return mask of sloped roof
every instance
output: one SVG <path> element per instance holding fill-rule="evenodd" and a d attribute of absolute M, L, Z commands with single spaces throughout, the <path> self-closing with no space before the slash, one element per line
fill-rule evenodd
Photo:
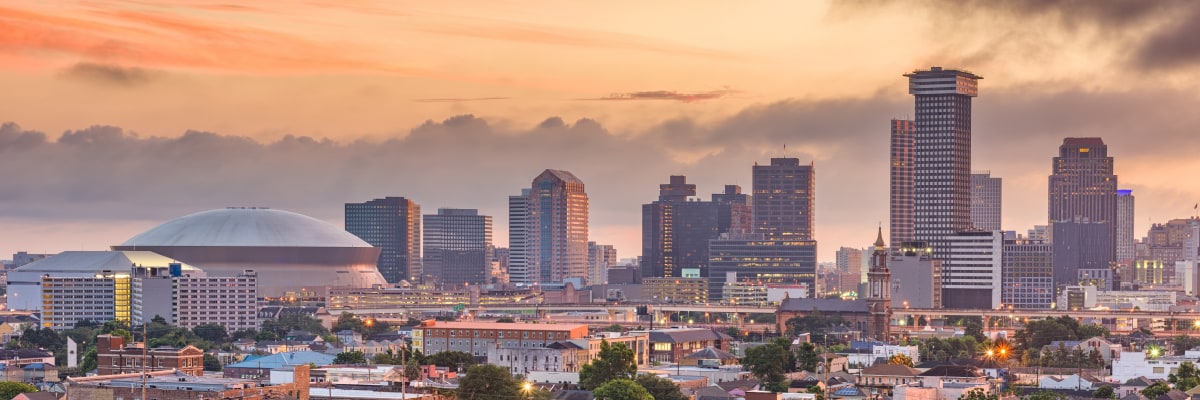
<path fill-rule="evenodd" d="M 673 329 L 650 331 L 649 341 L 653 343 L 679 343 L 710 340 L 723 340 L 722 336 L 710 329 L 700 328 L 692 329 Z"/>
<path fill-rule="evenodd" d="M 821 312 L 838 312 L 861 313 L 867 313 L 869 310 L 865 300 L 850 300 L 815 298 L 788 298 L 783 301 L 777 311 L 794 312 L 809 312 L 815 309 Z"/>
<path fill-rule="evenodd" d="M 558 390 L 553 392 L 551 399 L 554 400 L 594 400 L 595 398 L 591 391 L 583 390 Z"/>
<path fill-rule="evenodd" d="M 742 380 L 735 380 L 722 382 L 718 382 L 716 385 L 722 389 L 727 391 L 731 391 L 735 389 L 753 389 L 759 385 L 759 381 L 755 379 L 744 379 Z"/>
<path fill-rule="evenodd" d="M 714 400 L 731 399 L 735 398 L 734 396 L 718 386 L 706 386 L 695 390 L 694 395 L 697 400 Z"/>
<path fill-rule="evenodd" d="M 712 346 L 708 346 L 691 354 L 684 356 L 685 359 L 717 359 L 722 360 L 737 359 L 737 356 L 729 352 L 721 350 Z"/>
<path fill-rule="evenodd" d="M 227 365 L 226 368 L 249 368 L 274 369 L 289 366 L 308 364 L 314 364 L 318 366 L 323 366 L 332 364 L 336 356 L 310 351 L 302 351 L 298 352 L 285 352 L 246 360 L 238 363 Z"/>
<path fill-rule="evenodd" d="M 548 174 L 562 181 L 566 182 L 582 184 L 583 182 L 578 178 L 570 172 L 564 170 L 546 169 L 539 177 L 543 176 Z"/>
<path fill-rule="evenodd" d="M 861 371 L 861 375 L 897 376 L 917 376 L 921 375 L 921 372 L 911 367 L 905 365 L 891 364 L 883 363 L 885 364 L 877 364 L 866 368 Z"/>
<path fill-rule="evenodd" d="M 848 397 L 867 397 L 868 395 L 866 392 L 859 388 L 854 386 L 845 386 L 847 387 L 840 388 L 831 393 L 831 396 Z"/>
<path fill-rule="evenodd" d="M 947 365 L 938 365 L 920 374 L 922 376 L 937 376 L 952 377 L 975 378 L 984 376 L 975 367 L 969 366 Z"/>
<path fill-rule="evenodd" d="M 1122 386 L 1147 387 L 1153 385 L 1154 381 L 1148 378 L 1143 376 L 1138 376 L 1140 377 L 1130 379 L 1123 383 Z"/>
<path fill-rule="evenodd" d="M 230 208 L 211 210 L 183 216 L 163 223 L 133 237 L 116 247 L 159 246 L 244 246 L 275 247 L 371 247 L 371 245 L 350 233 L 327 222 L 288 211 L 252 207 L 248 208 Z"/>
<path fill-rule="evenodd" d="M 114 271 L 128 272 L 133 265 L 140 265 L 150 267 L 166 267 L 175 260 L 150 251 L 66 251 L 41 260 L 30 263 L 16 269 L 17 272 L 29 272 L 46 273 Z M 199 269 L 189 265 L 181 263 L 184 271 L 198 271 Z"/>

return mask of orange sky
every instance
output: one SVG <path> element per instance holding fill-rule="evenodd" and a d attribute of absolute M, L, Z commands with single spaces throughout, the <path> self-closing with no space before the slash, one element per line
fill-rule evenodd
<path fill-rule="evenodd" d="M 963 67 L 985 76 L 976 105 L 976 168 L 1006 178 L 1005 227 L 1021 231 L 1045 218 L 1045 178 L 1054 149 L 1063 136 L 1103 136 L 1113 149 L 1121 179 L 1148 197 L 1139 197 L 1139 238 L 1148 222 L 1189 215 L 1200 189 L 1177 178 L 1200 164 L 1176 153 L 1194 129 L 1190 120 L 1172 122 L 1174 111 L 1195 103 L 1200 81 L 1188 17 L 1200 8 L 1186 2 L 1057 4 L 920 1 L 903 4 L 869 1 L 746 1 L 571 2 L 481 1 L 431 2 L 361 1 L 170 2 L 94 0 L 53 2 L 0 2 L 0 82 L 3 119 L 57 138 L 61 132 L 97 125 L 118 126 L 137 138 L 177 137 L 189 130 L 248 137 L 267 144 L 293 134 L 344 143 L 401 139 L 426 121 L 468 114 L 484 119 L 498 134 L 518 135 L 550 117 L 596 120 L 613 139 L 635 144 L 683 121 L 694 129 L 725 133 L 723 138 L 674 137 L 689 146 L 663 145 L 662 155 L 671 161 L 641 183 L 664 182 L 668 173 L 685 173 L 702 183 L 702 196 L 735 179 L 747 184 L 750 164 L 766 161 L 784 145 L 818 164 L 818 232 L 823 260 L 839 245 L 867 245 L 879 220 L 886 221 L 886 187 L 846 188 L 885 182 L 886 167 L 877 160 L 857 160 L 872 165 L 877 182 L 843 181 L 842 176 L 855 176 L 854 148 L 871 145 L 876 156 L 886 147 L 886 120 L 912 113 L 902 72 L 932 65 Z M 237 195 L 208 201 L 182 202 L 163 214 L 48 220 L 17 210 L 0 216 L 11 227 L 25 227 L 28 234 L 1 238 L 0 250 L 54 251 L 113 244 L 172 213 L 235 205 Z M 827 124 L 797 125 L 795 137 L 737 144 L 741 157 L 719 166 L 704 161 L 732 153 L 728 136 L 751 132 L 732 128 L 785 103 L 805 112 L 873 101 L 883 102 L 879 113 L 844 117 L 871 122 L 879 131 L 811 133 Z M 623 191 L 622 195 L 593 196 L 593 237 L 616 244 L 623 257 L 639 253 L 637 205 L 655 199 L 656 185 L 622 186 L 598 170 L 592 177 L 580 176 L 593 188 Z M 468 202 L 427 193 L 353 191 L 365 195 L 408 195 L 424 202 L 429 210 L 442 206 L 478 207 L 497 216 L 497 242 L 504 243 L 503 197 L 519 190 L 516 184 L 506 193 L 483 193 Z M 1130 103 L 1146 109 L 1097 127 L 1086 123 L 1098 109 L 1128 110 Z M 340 221 L 339 204 L 287 204 L 329 221 Z M 1024 96 L 1062 108 L 1062 120 L 1031 116 L 1037 109 Z M 843 210 L 841 198 L 874 197 L 862 210 Z M 78 231 L 66 245 L 48 242 L 61 235 L 48 225 Z M 525 183 L 540 171 L 530 169 L 512 181 Z M 744 129 L 790 129 L 754 122 Z M 832 138 L 815 143 L 808 135 Z"/>

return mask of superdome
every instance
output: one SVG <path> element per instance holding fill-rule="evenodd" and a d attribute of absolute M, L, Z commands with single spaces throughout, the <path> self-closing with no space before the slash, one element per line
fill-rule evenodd
<path fill-rule="evenodd" d="M 250 246 L 273 247 L 373 247 L 350 233 L 324 221 L 288 211 L 254 207 L 250 208 L 226 208 L 195 213 L 168 221 L 133 237 L 119 246 Z"/>
<path fill-rule="evenodd" d="M 255 270 L 259 276 L 259 294 L 271 297 L 302 291 L 324 293 L 327 286 L 367 287 L 387 284 L 376 268 L 380 250 L 336 226 L 301 214 L 265 208 L 227 208 L 201 212 L 170 220 L 133 237 L 111 249 L 151 251 L 204 269 L 211 276 L 233 276 L 245 270 Z"/>

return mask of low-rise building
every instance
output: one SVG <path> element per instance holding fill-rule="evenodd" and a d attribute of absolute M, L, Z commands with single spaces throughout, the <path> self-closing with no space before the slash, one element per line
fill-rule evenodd
<path fill-rule="evenodd" d="M 650 359 L 652 363 L 678 363 L 683 357 L 705 348 L 712 347 L 728 352 L 730 348 L 732 337 L 713 329 L 705 328 L 673 328 L 648 331 L 650 348 Z"/>
<path fill-rule="evenodd" d="M 1094 390 L 1104 385 L 1103 381 L 1087 374 L 1073 374 L 1065 376 L 1043 376 L 1039 381 L 1038 388 L 1043 389 L 1078 390 Z"/>
<path fill-rule="evenodd" d="M 986 394 L 992 394 L 992 387 L 985 383 L 966 383 L 947 380 L 934 376 L 927 376 L 915 381 L 895 386 L 891 400 L 930 400 L 957 399 L 974 390 L 979 390 Z"/>
<path fill-rule="evenodd" d="M 892 388 L 902 385 L 907 385 L 921 380 L 920 376 L 921 372 L 911 367 L 904 365 L 882 363 L 874 365 L 863 369 L 856 378 L 855 384 L 860 387 L 868 389 L 875 393 L 888 394 L 892 393 Z"/>
<path fill-rule="evenodd" d="M 1200 358 L 1200 351 L 1189 351 L 1183 356 L 1152 356 L 1148 357 L 1146 352 L 1137 351 L 1133 352 L 1121 352 L 1118 358 L 1112 362 L 1112 379 L 1118 382 L 1125 382 L 1135 378 L 1144 377 L 1153 380 L 1167 380 L 1169 376 L 1177 371 L 1180 364 L 1187 362 L 1196 363 Z"/>
<path fill-rule="evenodd" d="M 161 315 L 169 324 L 189 328 L 204 324 L 224 325 L 230 332 L 259 328 L 258 310 L 258 285 L 257 274 L 252 270 L 246 270 L 235 276 L 207 276 L 200 272 L 185 273 L 178 269 L 136 267 L 132 273 L 132 316 L 134 324 L 140 324 Z"/>
<path fill-rule="evenodd" d="M 498 347 L 517 348 L 543 348 L 555 342 L 588 337 L 588 329 L 586 325 L 567 324 L 540 324 L 481 322 L 443 322 L 430 320 L 413 329 L 413 348 L 420 350 L 425 354 L 430 355 L 445 351 L 461 351 L 479 357 L 486 357 L 490 349 Z"/>
<path fill-rule="evenodd" d="M 146 371 L 159 371 L 176 370 L 184 374 L 195 376 L 203 375 L 203 350 L 190 345 L 183 348 L 176 348 L 164 346 L 149 349 L 145 348 L 145 343 L 125 344 L 125 338 L 121 336 L 105 335 L 98 335 L 96 344 L 97 358 L 97 375 L 110 375 L 141 372 Z"/>
<path fill-rule="evenodd" d="M 583 365 L 580 361 L 580 353 L 586 353 L 586 349 L 569 341 L 558 341 L 543 347 L 509 347 L 499 346 L 489 349 L 487 353 L 488 363 L 506 368 L 514 375 L 520 374 L 527 375 L 533 371 L 556 372 L 578 372 Z"/>
<path fill-rule="evenodd" d="M 708 302 L 709 294 L 709 279 L 697 277 L 687 278 L 643 278 L 642 282 L 644 295 L 663 302 L 701 304 Z"/>
<path fill-rule="evenodd" d="M 336 356 L 308 351 L 303 352 L 296 352 L 282 353 L 252 358 L 248 357 L 242 361 L 234 364 L 230 364 L 223 367 L 223 376 L 227 378 L 246 379 L 256 381 L 265 381 L 270 379 L 270 371 L 281 368 L 290 369 L 301 365 L 323 367 L 333 363 Z"/>
<path fill-rule="evenodd" d="M 1085 356 L 1090 356 L 1094 350 L 1106 364 L 1119 356 L 1121 352 L 1122 346 L 1108 341 L 1102 337 L 1094 337 L 1084 340 L 1076 340 L 1054 341 L 1042 348 L 1042 352 L 1055 352 L 1061 347 L 1068 351 L 1081 350 Z"/>
<path fill-rule="evenodd" d="M 307 365 L 295 366 L 294 381 L 287 383 L 265 386 L 251 380 L 195 376 L 172 370 L 150 372 L 144 377 L 139 373 L 111 375 L 102 375 L 68 378 L 67 385 L 71 400 L 92 400 L 137 399 L 143 398 L 181 400 L 224 399 L 262 400 L 287 398 L 299 400 L 309 400 L 309 377 Z"/>

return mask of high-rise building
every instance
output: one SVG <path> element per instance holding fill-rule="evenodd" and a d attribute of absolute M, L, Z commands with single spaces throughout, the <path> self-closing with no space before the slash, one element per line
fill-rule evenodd
<path fill-rule="evenodd" d="M 260 325 L 258 314 L 258 287 L 257 274 L 252 270 L 245 270 L 235 276 L 207 276 L 203 273 L 183 274 L 182 269 L 146 267 L 135 267 L 132 271 L 132 324 L 136 326 L 148 322 L 156 317 L 161 317 L 170 325 L 189 328 L 204 324 L 216 324 L 224 326 L 230 331 L 257 329 Z"/>
<path fill-rule="evenodd" d="M 741 233 L 750 229 L 751 213 L 745 195 L 740 195 L 740 186 L 726 185 L 726 193 L 713 195 L 713 201 L 701 201 L 690 197 L 696 194 L 696 185 L 686 183 L 686 176 L 670 176 L 670 183 L 660 185 L 660 194 L 658 200 L 642 206 L 643 276 L 648 277 L 682 277 L 682 269 L 698 269 L 701 276 L 708 276 L 709 241 L 718 238 L 721 234 L 729 232 Z"/>
<path fill-rule="evenodd" d="M 421 253 L 420 249 L 421 231 L 420 205 L 410 199 L 402 197 L 388 197 L 360 203 L 345 203 L 345 229 L 369 244 L 381 249 L 378 265 L 378 270 L 387 282 L 395 284 L 405 280 L 416 283 L 421 280 Z"/>
<path fill-rule="evenodd" d="M 903 75 L 909 78 L 909 93 L 915 97 L 915 127 L 913 153 L 913 180 L 914 240 L 926 242 L 931 246 L 935 258 L 941 258 L 949 246 L 948 237 L 970 228 L 972 115 L 971 100 L 978 95 L 978 81 L 981 77 L 966 71 L 932 67 L 927 70 L 919 70 Z M 944 302 L 949 306 L 953 300 L 947 297 Z"/>
<path fill-rule="evenodd" d="M 510 282 L 520 284 L 532 284 L 538 281 L 537 274 L 530 268 L 531 264 L 528 251 L 530 246 L 528 238 L 531 225 L 529 209 L 531 189 L 522 189 L 522 194 L 514 196 L 509 196 L 509 219 L 509 246 L 508 273 Z"/>
<path fill-rule="evenodd" d="M 732 235 L 710 241 L 709 277 L 709 299 L 716 301 L 723 298 L 723 289 L 728 277 L 732 275 L 740 282 L 795 284 L 802 284 L 807 286 L 808 297 L 815 296 L 816 276 L 816 257 L 817 245 L 815 241 L 763 240 L 760 234 L 738 236 Z"/>
<path fill-rule="evenodd" d="M 528 213 L 526 219 L 526 238 L 527 270 L 531 271 L 537 283 L 561 283 L 567 279 L 576 278 L 587 281 L 588 199 L 583 181 L 567 171 L 547 169 L 534 179 L 528 199 Z"/>
<path fill-rule="evenodd" d="M 763 234 L 765 239 L 772 240 L 776 239 L 805 241 L 814 240 L 815 204 L 815 169 L 813 165 L 801 165 L 798 158 L 771 158 L 771 165 L 754 165 L 753 170 L 753 211 L 755 232 Z"/>
<path fill-rule="evenodd" d="M 1135 246 L 1134 229 L 1135 216 L 1134 212 L 1135 198 L 1132 194 L 1132 190 L 1118 190 L 1117 195 L 1117 209 L 1115 233 L 1116 237 L 1115 250 L 1115 260 L 1122 263 L 1130 263 L 1135 257 L 1134 244 Z"/>
<path fill-rule="evenodd" d="M 914 241 L 914 147 L 915 121 L 907 120 L 893 119 L 890 124 L 891 128 L 890 179 L 890 234 L 892 246 L 897 247 L 902 243 Z"/>
<path fill-rule="evenodd" d="M 492 216 L 479 215 L 476 209 L 461 209 L 439 208 L 437 214 L 427 214 L 423 216 L 423 267 L 425 274 L 446 285 L 481 284 L 488 282 L 490 277 L 492 238 Z"/>
<path fill-rule="evenodd" d="M 595 242 L 588 242 L 588 282 L 594 285 L 607 283 L 608 279 L 608 269 L 615 266 L 618 262 L 616 249 L 611 245 L 598 244 Z"/>
<path fill-rule="evenodd" d="M 990 172 L 971 173 L 971 213 L 972 229 L 990 231 L 1001 230 L 1002 179 L 998 177 L 992 177 Z"/>
<path fill-rule="evenodd" d="M 1082 219 L 1095 223 L 1108 224 L 1110 231 L 1109 240 L 1114 242 L 1107 247 L 1112 251 L 1115 243 L 1117 215 L 1117 192 L 1118 178 L 1115 174 L 1113 158 L 1108 156 L 1107 147 L 1101 138 L 1065 138 L 1059 149 L 1059 156 L 1053 158 L 1052 173 L 1049 178 L 1049 196 L 1048 220 L 1052 223 Z M 1114 259 L 1115 253 L 1108 258 Z"/>
<path fill-rule="evenodd" d="M 999 231 L 963 231 L 945 238 L 948 244 L 942 267 L 942 300 L 944 308 L 961 309 L 995 309 L 1000 306 L 1002 295 L 1002 256 L 1003 234 Z"/>
<path fill-rule="evenodd" d="M 1004 241 L 1002 260 L 1002 279 L 1003 283 L 1002 298 L 1003 306 L 1015 309 L 1050 309 L 1054 301 L 1053 266 L 1053 248 L 1051 244 L 1040 240 L 1016 239 Z"/>
<path fill-rule="evenodd" d="M 1068 221 L 1061 221 L 1053 223 L 1054 284 L 1056 292 L 1061 291 L 1063 287 L 1077 285 L 1079 277 L 1079 269 L 1108 269 L 1112 259 L 1112 233 L 1111 224 L 1099 222 L 1093 222 L 1083 218 L 1076 218 Z"/>
<path fill-rule="evenodd" d="M 847 247 L 841 247 L 836 253 L 836 264 L 838 275 L 854 276 L 855 281 L 853 287 L 846 282 L 841 282 L 837 285 L 842 291 L 851 290 L 856 290 L 857 283 L 864 282 L 867 272 L 862 266 L 870 261 L 870 253 L 867 253 L 862 249 Z"/>
<path fill-rule="evenodd" d="M 932 259 L 932 251 L 924 242 L 908 242 L 902 244 L 891 255 L 888 264 L 891 275 L 891 300 L 893 308 L 913 308 L 936 309 L 942 307 L 942 260 Z"/>

